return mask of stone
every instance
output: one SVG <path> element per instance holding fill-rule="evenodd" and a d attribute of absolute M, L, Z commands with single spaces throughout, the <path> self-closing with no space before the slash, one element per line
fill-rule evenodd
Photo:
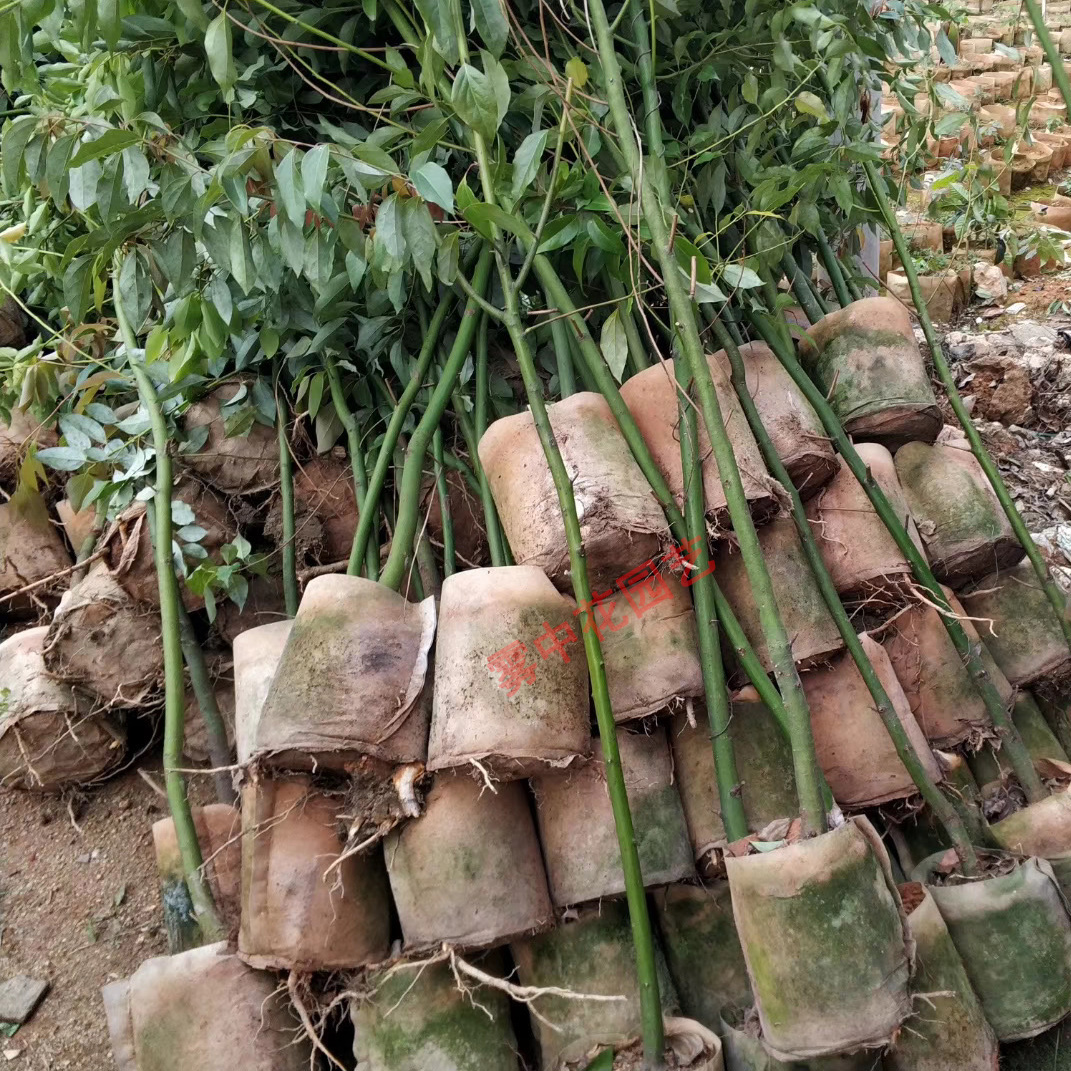
<path fill-rule="evenodd" d="M 1003 305 L 1008 293 L 1008 285 L 1006 277 L 998 266 L 979 263 L 974 266 L 973 273 L 973 282 L 977 295 L 983 299 L 983 303 Z"/>
<path fill-rule="evenodd" d="M 19 975 L 0 983 L 0 1021 L 20 1025 L 25 1023 L 48 991 L 50 984 L 47 980 L 33 978 L 23 975 Z"/>
<path fill-rule="evenodd" d="M 1024 348 L 1055 347 L 1059 340 L 1059 336 L 1055 330 L 1034 321 L 1027 321 L 1011 325 L 1007 332 Z"/>

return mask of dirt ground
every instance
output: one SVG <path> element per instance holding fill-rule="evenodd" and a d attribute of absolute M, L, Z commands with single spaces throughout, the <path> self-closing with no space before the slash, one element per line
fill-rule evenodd
<path fill-rule="evenodd" d="M 150 825 L 165 814 L 166 802 L 134 769 L 69 801 L 11 791 L 0 794 L 0 979 L 20 973 L 49 980 L 52 988 L 30 1021 L 11 1038 L 0 1037 L 0 1066 L 15 1071 L 103 1071 L 113 1064 L 99 988 L 131 973 L 146 958 L 166 952 Z M 143 758 L 139 765 L 162 785 L 159 762 Z"/>

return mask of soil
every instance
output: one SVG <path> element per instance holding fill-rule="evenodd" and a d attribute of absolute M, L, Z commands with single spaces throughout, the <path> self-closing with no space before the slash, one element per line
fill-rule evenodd
<path fill-rule="evenodd" d="M 5 1066 L 17 1071 L 98 1071 L 112 1065 L 100 987 L 132 973 L 144 959 L 167 952 L 150 825 L 166 814 L 166 802 L 136 770 L 132 769 L 86 793 L 61 799 L 10 791 L 0 794 L 0 979 L 21 973 L 49 980 L 52 987 L 30 1020 L 11 1038 L 0 1038 Z M 159 785 L 164 784 L 158 755 L 143 757 L 138 765 Z"/>

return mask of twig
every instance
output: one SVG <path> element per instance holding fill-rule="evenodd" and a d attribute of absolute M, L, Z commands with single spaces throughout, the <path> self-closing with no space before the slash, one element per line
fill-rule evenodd
<path fill-rule="evenodd" d="M 83 560 L 23 587 L 0 598 L 0 604 L 5 603 L 40 587 L 45 586 L 56 580 L 77 570 L 83 569 L 94 561 L 103 557 L 108 549 L 106 545 Z"/>

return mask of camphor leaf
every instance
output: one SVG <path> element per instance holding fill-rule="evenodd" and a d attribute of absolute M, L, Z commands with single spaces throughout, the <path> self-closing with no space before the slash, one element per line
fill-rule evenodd
<path fill-rule="evenodd" d="M 953 112 L 941 116 L 935 124 L 934 131 L 937 137 L 947 137 L 959 134 L 964 125 L 969 121 L 969 116 L 959 112 Z"/>
<path fill-rule="evenodd" d="M 571 79 L 574 84 L 577 88 L 582 88 L 586 85 L 589 76 L 586 64 L 578 57 L 574 56 L 566 63 L 565 70 L 567 78 Z"/>
<path fill-rule="evenodd" d="M 453 186 L 450 177 L 443 167 L 431 161 L 426 161 L 410 174 L 410 179 L 418 194 L 425 200 L 436 204 L 448 213 L 452 213 L 454 208 Z"/>
<path fill-rule="evenodd" d="M 440 244 L 437 257 L 437 272 L 440 282 L 446 286 L 452 286 L 456 278 L 459 262 L 459 231 L 453 230 L 445 236 Z"/>
<path fill-rule="evenodd" d="M 436 51 L 452 66 L 460 60 L 454 15 L 453 0 L 416 0 L 416 6 L 424 20 L 432 29 Z"/>
<path fill-rule="evenodd" d="M 141 138 L 131 130 L 111 129 L 92 141 L 81 145 L 71 158 L 68 165 L 71 168 L 76 168 L 89 161 L 115 154 L 130 146 L 138 144 Z"/>
<path fill-rule="evenodd" d="M 734 262 L 728 262 L 722 265 L 721 278 L 728 287 L 748 289 L 762 286 L 762 279 L 752 269 Z"/>
<path fill-rule="evenodd" d="M 493 85 L 487 75 L 468 64 L 460 66 L 452 87 L 451 102 L 458 117 L 488 140 L 495 138 L 499 121 L 498 103 Z"/>
<path fill-rule="evenodd" d="M 433 286 L 432 268 L 435 260 L 436 248 L 435 228 L 426 204 L 414 198 L 406 198 L 400 205 L 406 244 L 413 263 L 429 292 Z"/>
<path fill-rule="evenodd" d="M 627 336 L 620 315 L 621 310 L 617 307 L 603 323 L 600 338 L 600 347 L 607 364 L 617 381 L 621 382 L 628 355 Z"/>
<path fill-rule="evenodd" d="M 301 174 L 303 190 L 309 205 L 314 209 L 320 208 L 330 155 L 330 147 L 325 144 L 320 144 L 307 152 L 301 161 Z"/>
<path fill-rule="evenodd" d="M 481 59 L 484 71 L 490 81 L 494 93 L 497 110 L 496 130 L 506 116 L 511 100 L 511 89 L 508 75 L 502 65 L 489 52 L 481 52 Z"/>
<path fill-rule="evenodd" d="M 538 170 L 541 158 L 546 148 L 549 131 L 542 130 L 528 135 L 518 148 L 513 160 L 512 194 L 515 200 L 524 192 L 534 179 Z"/>
<path fill-rule="evenodd" d="M 136 250 L 130 249 L 124 258 L 118 279 L 117 295 L 132 329 L 137 332 L 145 320 L 151 300 L 151 281 L 142 259 L 138 255 Z"/>
<path fill-rule="evenodd" d="M 232 52 L 232 42 L 230 22 L 225 12 L 221 11 L 212 21 L 205 32 L 204 45 L 211 74 L 223 91 L 225 101 L 230 102 L 234 99 L 234 86 L 237 80 L 237 75 Z"/>
<path fill-rule="evenodd" d="M 478 31 L 488 50 L 496 59 L 501 56 L 509 35 L 508 23 L 500 0 L 472 0 L 472 26 Z"/>
<path fill-rule="evenodd" d="M 799 112 L 810 115 L 822 121 L 827 121 L 829 117 L 824 104 L 818 96 L 808 91 L 803 91 L 795 97 L 795 106 Z"/>
<path fill-rule="evenodd" d="M 297 228 L 303 228 L 306 214 L 306 202 L 303 188 L 295 167 L 295 158 L 296 150 L 292 149 L 275 168 L 275 176 L 278 194 L 287 218 Z"/>
<path fill-rule="evenodd" d="M 76 471 L 86 465 L 86 458 L 83 450 L 70 446 L 61 446 L 38 450 L 36 455 L 37 459 L 49 467 L 59 471 Z"/>

